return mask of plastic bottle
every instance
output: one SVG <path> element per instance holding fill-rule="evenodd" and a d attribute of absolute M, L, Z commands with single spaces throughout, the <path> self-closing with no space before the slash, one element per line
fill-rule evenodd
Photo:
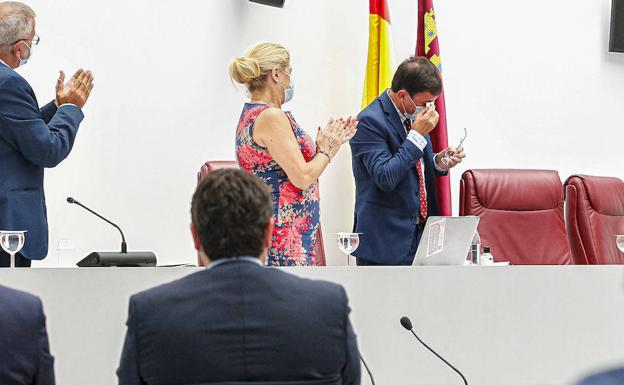
<path fill-rule="evenodd" d="M 481 256 L 481 264 L 484 265 L 490 265 L 494 263 L 494 259 L 489 246 L 484 246 L 483 250 L 484 250 L 482 255 Z"/>
<path fill-rule="evenodd" d="M 478 231 L 475 231 L 475 234 L 472 241 L 470 250 L 471 256 L 471 260 L 472 264 L 476 264 L 475 265 L 480 263 L 481 248 L 481 244 L 480 237 Z"/>

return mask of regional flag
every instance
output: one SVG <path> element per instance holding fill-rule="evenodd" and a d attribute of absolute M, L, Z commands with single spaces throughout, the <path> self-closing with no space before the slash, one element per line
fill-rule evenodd
<path fill-rule="evenodd" d="M 439 44 L 433 0 L 419 0 L 418 13 L 418 30 L 416 52 L 416 56 L 426 56 L 438 69 L 442 73 Z M 445 109 L 444 89 L 436 101 L 436 109 L 440 116 L 438 125 L 430 134 L 434 152 L 437 153 L 447 148 L 448 144 L 447 125 Z M 436 182 L 437 197 L 439 210 L 441 215 L 448 216 L 452 215 L 451 195 L 450 184 L 450 175 L 442 177 L 437 177 Z"/>

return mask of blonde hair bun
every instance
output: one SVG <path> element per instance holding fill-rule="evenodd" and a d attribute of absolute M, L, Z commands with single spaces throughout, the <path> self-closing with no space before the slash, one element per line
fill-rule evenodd
<path fill-rule="evenodd" d="M 276 68 L 281 69 L 286 69 L 290 64 L 290 55 L 287 49 L 281 45 L 273 43 L 260 43 L 248 49 L 245 55 L 234 59 L 229 66 L 229 73 L 232 80 L 247 87 L 251 91 L 264 88 L 268 73 Z"/>
<path fill-rule="evenodd" d="M 229 67 L 230 77 L 236 82 L 240 84 L 249 85 L 254 80 L 261 76 L 261 70 L 260 65 L 257 59 L 250 57 L 246 56 L 242 56 L 234 59 L 231 63 Z"/>

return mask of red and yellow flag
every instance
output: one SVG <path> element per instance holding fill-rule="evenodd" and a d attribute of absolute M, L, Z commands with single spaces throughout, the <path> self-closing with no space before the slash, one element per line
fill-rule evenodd
<path fill-rule="evenodd" d="M 419 0 L 418 13 L 418 30 L 416 52 L 416 56 L 426 56 L 438 69 L 442 74 L 439 43 L 433 0 Z M 430 134 L 434 153 L 442 151 L 447 148 L 448 144 L 447 126 L 444 93 L 444 89 L 436 101 L 436 109 L 439 114 L 439 122 L 437 126 Z M 436 182 L 438 205 L 441 215 L 448 216 L 452 215 L 450 180 L 450 175 L 442 177 L 437 177 Z"/>
<path fill-rule="evenodd" d="M 394 58 L 393 54 L 389 14 L 387 0 L 370 0 L 369 32 L 368 56 L 362 102 L 362 109 L 367 106 L 386 89 L 390 87 L 394 71 Z"/>

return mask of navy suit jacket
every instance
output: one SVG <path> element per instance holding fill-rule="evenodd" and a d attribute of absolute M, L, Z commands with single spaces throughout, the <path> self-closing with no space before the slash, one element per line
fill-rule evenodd
<path fill-rule="evenodd" d="M 624 384 L 624 368 L 615 368 L 610 370 L 592 375 L 586 378 L 576 385 L 619 385 Z"/>
<path fill-rule="evenodd" d="M 127 329 L 120 366 L 117 372 L 120 385 L 232 384 L 247 383 L 261 384 L 298 383 L 293 381 L 309 381 L 313 384 L 342 385 L 360 384 L 360 365 L 356 339 L 349 318 L 348 300 L 344 289 L 337 284 L 300 278 L 277 269 L 263 267 L 251 261 L 235 258 L 171 283 L 131 296 Z"/>
<path fill-rule="evenodd" d="M 55 385 L 53 365 L 53 358 L 50 354 L 44 314 L 41 301 L 35 296 L 19 291 L 0 286 L 0 385 Z"/>
<path fill-rule="evenodd" d="M 0 230 L 27 230 L 25 247 L 20 253 L 26 258 L 36 260 L 45 258 L 48 250 L 48 228 L 43 184 L 44 178 L 44 168 L 54 167 L 67 157 L 71 150 L 77 133 L 78 127 L 83 118 L 82 112 L 75 106 L 65 105 L 58 109 L 53 102 L 39 109 L 37 100 L 32 89 L 24 78 L 0 62 Z"/>
<path fill-rule="evenodd" d="M 414 256 L 410 254 L 415 236 L 420 207 L 419 194 L 420 190 L 416 162 L 423 157 L 425 168 L 425 183 L 428 200 L 428 215 L 439 215 L 435 185 L 435 175 L 445 175 L 437 171 L 434 165 L 432 145 L 428 135 L 426 136 L 427 144 L 423 152 L 409 140 L 406 140 L 407 134 L 395 107 L 386 90 L 358 115 L 359 124 L 357 133 L 350 143 L 352 154 L 352 164 L 356 189 L 354 232 L 362 233 L 359 247 L 354 253 L 358 258 L 378 263 L 394 265 L 411 263 Z"/>

